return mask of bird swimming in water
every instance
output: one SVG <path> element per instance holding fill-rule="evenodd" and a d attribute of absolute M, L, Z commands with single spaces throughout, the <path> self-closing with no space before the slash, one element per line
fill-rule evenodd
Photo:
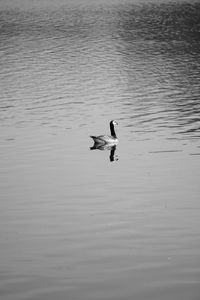
<path fill-rule="evenodd" d="M 111 135 L 107 135 L 93 136 L 89 136 L 93 139 L 95 144 L 116 144 L 118 143 L 118 139 L 116 135 L 114 126 L 118 124 L 116 121 L 117 120 L 113 120 L 111 121 L 110 122 L 110 129 Z"/>

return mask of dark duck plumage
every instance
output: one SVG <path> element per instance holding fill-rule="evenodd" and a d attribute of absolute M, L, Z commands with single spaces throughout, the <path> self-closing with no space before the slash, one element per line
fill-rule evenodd
<path fill-rule="evenodd" d="M 114 120 L 113 120 L 111 121 L 110 122 L 110 129 L 111 135 L 106 135 L 94 136 L 90 136 L 94 141 L 95 144 L 116 144 L 118 143 L 118 139 L 116 135 L 114 125 L 115 125 L 119 124 Z"/>

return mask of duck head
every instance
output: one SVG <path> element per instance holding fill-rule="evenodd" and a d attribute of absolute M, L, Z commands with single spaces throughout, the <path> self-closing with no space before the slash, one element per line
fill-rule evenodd
<path fill-rule="evenodd" d="M 116 120 L 112 120 L 110 123 L 111 126 L 111 123 L 114 127 L 114 125 L 118 125 L 117 121 Z"/>

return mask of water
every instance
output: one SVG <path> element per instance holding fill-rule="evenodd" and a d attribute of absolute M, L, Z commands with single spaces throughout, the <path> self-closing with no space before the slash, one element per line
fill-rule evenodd
<path fill-rule="evenodd" d="M 200 73 L 199 34 L 200 6 L 198 2 L 169 1 L 61 1 L 9 1 L 0 4 L 0 155 L 0 292 L 2 300 L 31 299 L 35 300 L 54 299 L 98 300 L 107 299 L 197 300 L 200 296 L 200 243 L 199 220 L 200 204 L 199 200 L 200 154 Z M 119 124 L 116 129 L 120 141 L 116 149 L 90 150 L 93 144 L 88 135 L 109 133 L 109 122 L 115 118 Z"/>

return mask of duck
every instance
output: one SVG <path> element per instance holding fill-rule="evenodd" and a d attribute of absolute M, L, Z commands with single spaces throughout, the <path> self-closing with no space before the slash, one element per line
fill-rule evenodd
<path fill-rule="evenodd" d="M 115 127 L 113 126 L 118 125 L 118 124 L 116 120 L 111 120 L 110 123 L 110 129 L 111 135 L 106 135 L 94 136 L 90 136 L 93 140 L 95 144 L 102 144 L 100 145 L 105 144 L 103 145 L 108 144 L 117 144 L 119 140 L 118 139 L 115 132 Z"/>

